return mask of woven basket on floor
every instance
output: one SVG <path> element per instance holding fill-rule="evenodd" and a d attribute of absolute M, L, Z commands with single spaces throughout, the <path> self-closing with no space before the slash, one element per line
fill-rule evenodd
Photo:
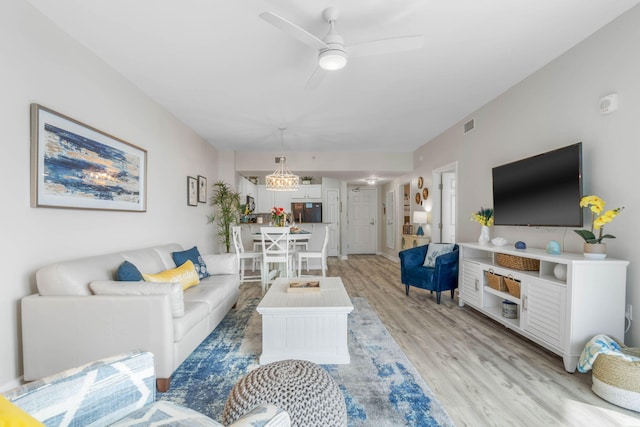
<path fill-rule="evenodd" d="M 508 291 L 506 286 L 503 280 L 503 276 L 496 274 L 491 270 L 485 272 L 484 271 L 488 286 L 499 291 L 504 292 Z"/>
<path fill-rule="evenodd" d="M 522 271 L 538 271 L 540 267 L 540 261 L 536 259 L 527 258 L 506 254 L 500 253 L 496 253 L 496 263 L 501 266 L 504 267 Z"/>
<path fill-rule="evenodd" d="M 632 362 L 613 355 L 599 354 L 593 364 L 593 369 L 592 378 L 593 382 L 592 389 L 595 394 L 608 401 L 618 406 L 628 409 L 640 412 L 640 361 Z M 626 347 L 623 343 L 618 342 L 623 353 L 631 356 L 640 357 L 640 348 L 634 348 Z"/>
<path fill-rule="evenodd" d="M 511 276 L 506 276 L 503 280 L 507 289 L 509 294 L 517 298 L 520 298 L 520 281 L 516 280 Z"/>

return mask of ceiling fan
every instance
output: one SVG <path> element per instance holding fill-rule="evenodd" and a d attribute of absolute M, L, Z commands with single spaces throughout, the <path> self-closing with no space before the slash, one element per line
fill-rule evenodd
<path fill-rule="evenodd" d="M 335 7 L 327 7 L 322 13 L 323 18 L 329 23 L 330 30 L 322 40 L 299 26 L 272 12 L 265 12 L 259 15 L 262 19 L 307 45 L 318 50 L 318 66 L 308 82 L 306 88 L 311 89 L 317 87 L 324 77 L 327 71 L 332 71 L 341 69 L 346 65 L 349 58 L 386 54 L 422 48 L 423 40 L 423 35 L 415 35 L 401 36 L 349 45 L 345 45 L 343 39 L 335 30 L 335 23 L 339 15 L 339 10 Z"/>

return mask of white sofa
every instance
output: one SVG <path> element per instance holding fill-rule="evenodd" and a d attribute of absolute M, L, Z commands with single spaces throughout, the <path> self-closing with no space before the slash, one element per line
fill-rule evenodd
<path fill-rule="evenodd" d="M 235 254 L 201 255 L 211 276 L 202 279 L 199 284 L 184 291 L 178 283 L 114 282 L 116 271 L 125 260 L 133 264 L 143 273 L 152 274 L 175 268 L 172 253 L 184 250 L 179 244 L 168 244 L 162 246 L 85 258 L 53 264 L 40 269 L 36 275 L 38 293 L 22 299 L 22 323 L 24 380 L 29 381 L 115 354 L 136 350 L 153 352 L 158 391 L 167 391 L 172 373 L 213 330 L 238 300 L 240 282 Z"/>

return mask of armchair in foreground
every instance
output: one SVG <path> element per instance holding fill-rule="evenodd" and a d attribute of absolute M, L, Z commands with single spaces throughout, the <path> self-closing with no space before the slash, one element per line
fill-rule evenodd
<path fill-rule="evenodd" d="M 453 250 L 435 257 L 435 261 L 433 267 L 424 265 L 427 257 L 428 248 L 439 244 L 431 244 L 408 249 L 399 252 L 401 267 L 401 282 L 406 286 L 406 295 L 409 295 L 409 287 L 412 286 L 436 292 L 436 298 L 437 304 L 440 304 L 442 291 L 450 290 L 452 300 L 454 296 L 454 291 L 458 286 L 458 268 L 459 248 L 457 244 L 453 244 Z"/>

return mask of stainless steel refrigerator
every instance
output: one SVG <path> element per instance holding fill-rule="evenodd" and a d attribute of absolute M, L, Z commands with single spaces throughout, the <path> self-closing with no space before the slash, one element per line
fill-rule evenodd
<path fill-rule="evenodd" d="M 297 223 L 322 223 L 322 203 L 318 202 L 295 202 L 291 204 L 291 211 L 293 216 L 293 220 Z"/>

